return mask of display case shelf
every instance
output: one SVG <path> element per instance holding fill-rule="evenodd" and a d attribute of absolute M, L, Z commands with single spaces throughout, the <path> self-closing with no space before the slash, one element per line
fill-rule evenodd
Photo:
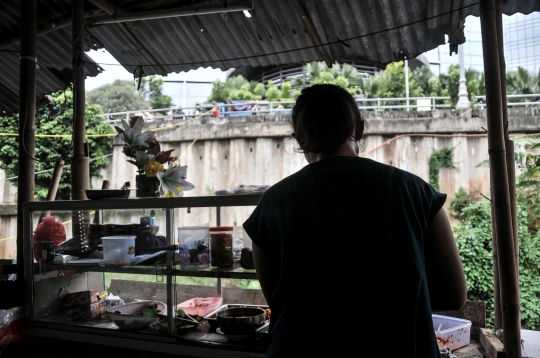
<path fill-rule="evenodd" d="M 255 270 L 242 268 L 235 264 L 235 268 L 227 269 L 210 267 L 195 271 L 182 269 L 178 263 L 172 260 L 178 223 L 176 216 L 187 216 L 194 210 L 211 210 L 211 226 L 229 225 L 232 221 L 228 216 L 225 223 L 222 222 L 222 208 L 255 207 L 260 199 L 261 193 L 253 194 L 171 198 L 156 198 L 27 202 L 22 204 L 24 230 L 23 234 L 25 267 L 24 273 L 26 302 L 25 313 L 30 324 L 27 334 L 46 337 L 47 336 L 80 341 L 92 341 L 94 337 L 108 337 L 107 340 L 128 345 L 137 345 L 144 349 L 159 352 L 174 350 L 174 345 L 181 345 L 184 353 L 196 357 L 213 356 L 217 353 L 223 356 L 236 356 L 240 351 L 243 356 L 264 357 L 264 348 L 257 344 L 239 344 L 235 342 L 228 342 L 214 332 L 206 332 L 211 341 L 179 335 L 173 317 L 178 298 L 175 294 L 185 286 L 175 278 L 180 277 L 199 279 L 215 279 L 218 295 L 222 294 L 222 279 L 237 279 L 258 280 Z M 166 258 L 147 265 L 119 266 L 106 266 L 99 264 L 45 262 L 41 259 L 37 264 L 34 259 L 33 233 L 37 226 L 37 218 L 45 212 L 74 218 L 77 214 L 85 215 L 88 225 L 91 214 L 100 222 L 113 211 L 119 217 L 123 214 L 134 212 L 144 212 L 156 208 L 159 212 L 161 222 L 159 227 L 166 238 L 168 250 Z M 105 322 L 76 322 L 56 316 L 52 306 L 57 293 L 67 288 L 76 289 L 81 282 L 90 282 L 100 276 L 104 286 L 106 274 L 113 275 L 120 275 L 122 281 L 131 284 L 125 277 L 157 276 L 154 284 L 165 288 L 167 311 L 167 332 L 145 330 L 138 332 L 124 332 Z M 245 210 L 251 212 L 252 208 L 245 208 L 240 218 L 234 217 L 235 226 L 245 218 Z M 145 280 L 138 278 L 132 285 L 145 284 Z M 201 331 L 193 336 L 203 336 Z M 51 297 L 50 302 L 46 300 L 47 295 Z"/>

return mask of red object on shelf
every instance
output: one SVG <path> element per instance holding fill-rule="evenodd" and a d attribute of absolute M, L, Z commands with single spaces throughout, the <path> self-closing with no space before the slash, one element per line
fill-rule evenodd
<path fill-rule="evenodd" d="M 42 221 L 36 228 L 33 234 L 34 246 L 34 259 L 39 261 L 42 257 L 42 241 L 54 241 L 54 249 L 56 250 L 59 244 L 66 241 L 66 234 L 65 229 L 62 223 L 56 220 L 54 216 L 47 216 L 42 219 Z"/>

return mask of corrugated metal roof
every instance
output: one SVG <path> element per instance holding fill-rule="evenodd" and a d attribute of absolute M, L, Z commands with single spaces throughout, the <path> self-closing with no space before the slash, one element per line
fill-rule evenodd
<path fill-rule="evenodd" d="M 226 70 L 243 66 L 270 66 L 305 63 L 316 60 L 342 61 L 357 60 L 386 64 L 406 56 L 411 59 L 446 42 L 444 36 L 450 34 L 452 0 L 277 0 L 273 1 L 253 0 L 252 18 L 248 18 L 241 12 L 176 17 L 92 26 L 94 17 L 87 20 L 87 49 L 105 47 L 130 73 L 141 67 L 144 75 L 158 74 L 163 75 L 204 67 L 211 67 Z M 71 64 L 71 25 L 39 37 L 38 56 L 41 65 L 38 74 L 38 96 L 63 88 L 65 78 L 59 78 L 58 72 L 69 77 Z M 165 9 L 172 12 L 175 7 L 210 6 L 230 6 L 246 0 L 212 1 L 188 0 L 177 1 L 163 0 L 133 0 L 117 1 L 92 0 L 84 2 L 87 14 L 102 15 L 94 3 L 111 12 L 110 18 L 146 11 Z M 18 53 L 1 53 L 0 63 L 5 70 L 0 75 L 0 110 L 13 109 L 18 97 Z M 0 1 L 0 33 L 3 38 L 14 37 L 18 32 L 20 1 Z M 71 15 L 71 8 L 69 0 L 38 1 L 38 24 Z M 509 0 L 503 6 L 503 13 L 509 15 L 519 12 L 526 14 L 540 10 L 540 0 Z M 462 0 L 461 20 L 470 15 L 479 16 L 478 0 Z M 99 68 L 89 63 L 86 70 L 90 77 L 99 73 Z M 18 51 L 18 44 L 0 49 Z"/>

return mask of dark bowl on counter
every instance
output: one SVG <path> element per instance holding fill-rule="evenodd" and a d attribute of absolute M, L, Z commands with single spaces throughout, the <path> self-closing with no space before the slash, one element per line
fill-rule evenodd
<path fill-rule="evenodd" d="M 217 309 L 211 312 L 203 317 L 209 324 L 213 329 L 214 329 L 218 328 L 217 317 L 217 312 L 230 308 L 247 307 L 253 307 L 265 309 L 265 310 L 269 308 L 269 306 L 268 305 L 264 305 L 242 304 L 224 304 Z M 266 322 L 269 322 L 269 318 L 267 315 L 266 320 Z"/>
<path fill-rule="evenodd" d="M 255 330 L 265 323 L 265 310 L 258 307 L 236 307 L 234 308 L 228 308 L 217 312 L 216 319 L 218 326 L 224 334 L 232 334 L 236 335 L 241 334 L 255 334 Z"/>
<path fill-rule="evenodd" d="M 127 199 L 130 194 L 130 190 L 118 189 L 100 189 L 92 190 L 88 189 L 90 190 L 85 190 L 86 195 L 88 199 L 92 200 L 113 199 Z"/>

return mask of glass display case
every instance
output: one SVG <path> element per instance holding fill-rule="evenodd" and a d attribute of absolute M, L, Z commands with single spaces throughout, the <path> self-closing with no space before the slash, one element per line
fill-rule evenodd
<path fill-rule="evenodd" d="M 261 337 L 234 337 L 225 335 L 204 319 L 203 315 L 194 315 L 201 322 L 192 329 L 184 329 L 177 317 L 177 305 L 195 298 L 220 297 L 223 307 L 230 305 L 251 305 L 267 307 L 253 267 L 245 267 L 241 256 L 251 252 L 244 249 L 242 224 L 254 209 L 261 193 L 237 195 L 220 195 L 199 197 L 115 199 L 38 202 L 27 202 L 23 204 L 25 267 L 25 313 L 29 324 L 27 334 L 69 340 L 193 356 L 238 356 L 264 357 L 264 345 Z M 234 265 L 226 268 L 209 264 L 210 234 L 195 229 L 217 227 L 229 230 L 233 245 Z M 126 309 L 150 306 L 156 311 L 148 315 L 133 311 L 133 315 L 124 315 Z M 202 235 L 190 241 L 178 236 L 186 233 Z M 182 264 L 184 259 L 191 263 L 203 262 L 203 265 Z M 191 246 L 183 245 L 189 241 Z"/>

